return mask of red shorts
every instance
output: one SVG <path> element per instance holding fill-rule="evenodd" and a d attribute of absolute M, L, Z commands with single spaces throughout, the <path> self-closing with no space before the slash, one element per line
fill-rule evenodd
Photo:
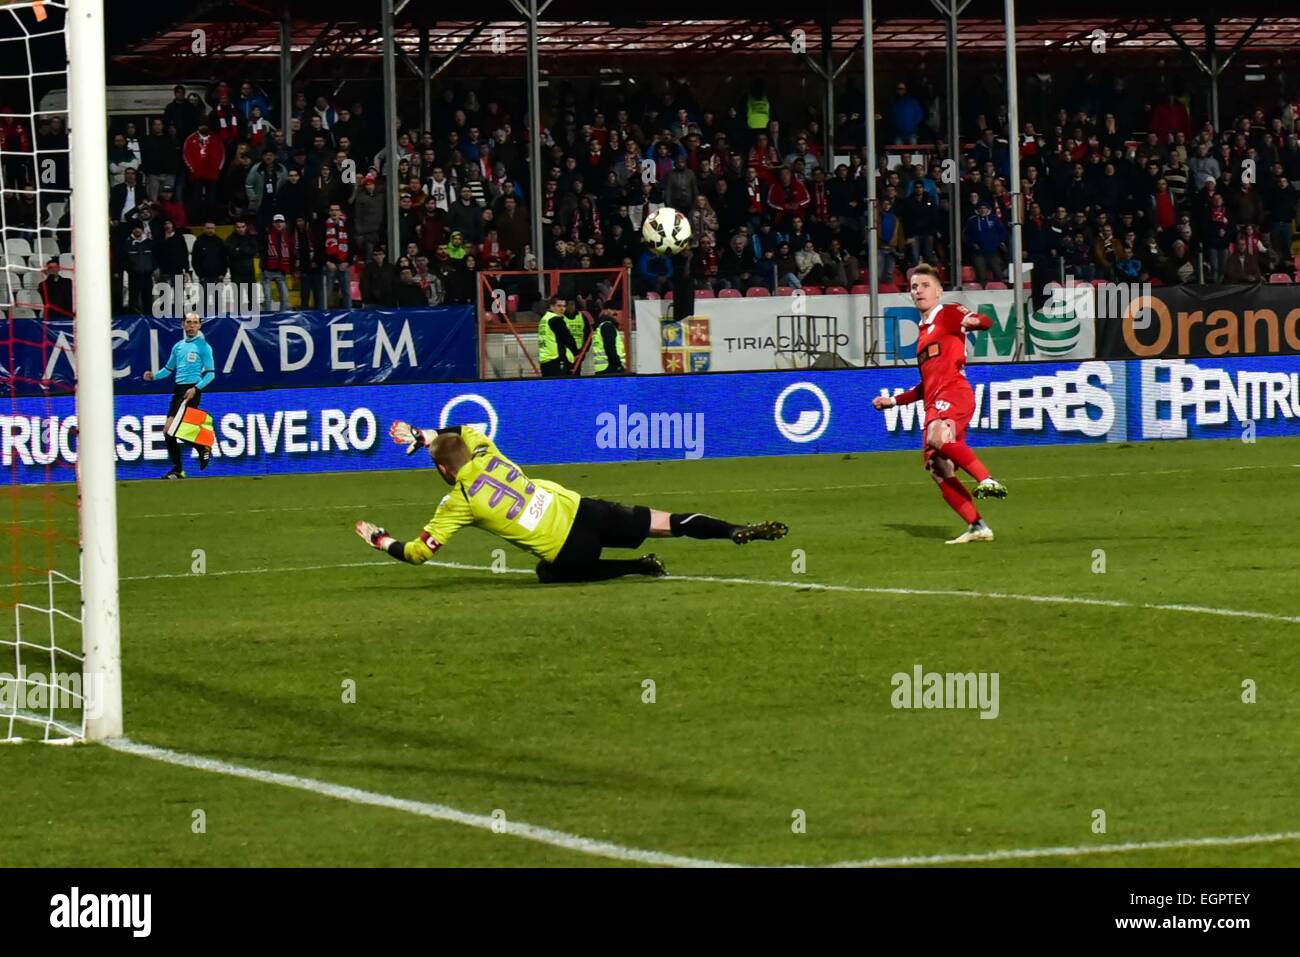
<path fill-rule="evenodd" d="M 933 403 L 927 403 L 923 434 L 923 462 L 926 469 L 930 468 L 932 457 L 938 452 L 924 443 L 932 422 L 942 420 L 950 420 L 954 427 L 954 441 L 962 441 L 966 430 L 974 414 L 974 395 L 966 396 L 957 396 L 944 402 L 945 408 L 940 409 L 939 405 L 944 400 L 937 400 Z"/>

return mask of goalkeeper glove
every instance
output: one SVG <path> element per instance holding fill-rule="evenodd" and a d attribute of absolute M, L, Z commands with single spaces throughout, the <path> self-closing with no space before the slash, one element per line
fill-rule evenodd
<path fill-rule="evenodd" d="M 357 534 L 370 545 L 378 550 L 386 552 L 389 546 L 395 539 L 388 534 L 384 528 L 362 520 L 357 522 L 355 527 Z"/>
<path fill-rule="evenodd" d="M 399 420 L 392 423 L 389 432 L 391 438 L 398 444 L 407 445 L 406 454 L 410 455 L 419 449 L 426 448 L 430 442 L 425 430 L 410 425 L 403 421 Z"/>

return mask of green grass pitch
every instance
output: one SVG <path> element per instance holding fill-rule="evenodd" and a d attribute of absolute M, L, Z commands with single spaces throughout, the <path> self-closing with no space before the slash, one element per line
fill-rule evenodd
<path fill-rule="evenodd" d="M 119 494 L 126 730 L 133 740 L 212 759 L 523 822 L 614 844 L 713 861 L 781 865 L 1293 832 L 1300 829 L 1300 622 L 1143 607 L 1183 604 L 1295 617 L 1300 439 L 981 450 L 1012 497 L 983 506 L 998 541 L 957 548 L 943 543 L 962 527 L 921 471 L 919 453 L 530 468 L 590 495 L 745 520 L 783 519 L 792 531 L 782 543 L 651 541 L 674 575 L 899 589 L 896 593 L 681 580 L 541 587 L 531 575 L 402 566 L 365 548 L 351 529 L 363 517 L 410 538 L 446 490 L 432 470 L 262 479 L 220 478 L 219 468 L 183 483 L 123 483 Z M 7 809 L 0 861 L 29 865 L 608 865 L 610 860 L 513 836 L 158 762 L 96 746 L 59 748 L 30 744 L 0 748 Z M 999 673 L 1000 715 L 987 721 L 972 710 L 904 710 L 891 707 L 891 677 L 920 663 L 926 671 Z M 1012 861 L 1032 865 L 1300 865 L 1300 839 L 1231 846 L 1196 846 Z M 487 569 L 500 546 L 510 569 L 532 569 L 525 554 L 471 529 L 439 556 Z M 911 593 L 928 590 L 1106 599 L 1116 605 Z M 204 550 L 206 574 L 192 574 L 195 548 Z M 1256 684 L 1256 703 L 1242 702 L 1246 679 Z M 206 833 L 193 833 L 194 811 L 203 811 Z"/>

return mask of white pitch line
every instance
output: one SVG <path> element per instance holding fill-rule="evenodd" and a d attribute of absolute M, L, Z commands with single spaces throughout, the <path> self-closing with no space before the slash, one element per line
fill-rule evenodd
<path fill-rule="evenodd" d="M 102 742 L 105 746 L 119 752 L 186 768 L 276 785 L 360 805 L 398 811 L 516 837 L 578 853 L 620 861 L 661 866 L 703 868 L 734 868 L 754 866 L 796 866 L 792 865 L 748 865 L 677 855 L 621 845 L 532 824 L 468 812 L 445 805 L 402 798 L 299 776 L 264 770 L 143 744 L 123 738 Z M 1066 856 L 1131 853 L 1135 851 L 1230 846 L 1300 840 L 1300 831 L 1240 836 L 1208 837 L 1064 847 L 1010 849 L 981 852 L 919 856 L 878 857 L 819 865 L 837 868 L 899 867 L 957 863 L 982 863 Z"/>
<path fill-rule="evenodd" d="M 467 812 L 445 805 L 406 799 L 303 777 L 258 769 L 138 743 L 126 738 L 102 742 L 113 750 L 183 767 L 281 786 L 357 804 L 399 811 L 526 839 L 580 853 L 628 862 L 679 867 L 734 867 L 738 865 L 622 846 L 536 825 Z"/>
<path fill-rule="evenodd" d="M 1137 851 L 1231 846 L 1291 841 L 1300 840 L 1300 830 L 1267 834 L 1173 839 L 1107 844 L 1000 850 L 984 852 L 956 853 L 919 856 L 880 857 L 854 861 L 837 862 L 830 867 L 859 868 L 937 865 L 964 863 L 990 863 L 1003 861 L 1070 856 L 1125 853 Z"/>
<path fill-rule="evenodd" d="M 1122 600 L 1061 595 L 1045 595 L 948 589 L 922 589 L 886 586 L 864 586 L 814 582 L 689 575 L 668 575 L 662 580 L 753 586 L 842 593 L 932 597 L 949 597 L 969 599 L 1072 605 L 1156 611 L 1165 611 L 1233 618 L 1244 618 L 1288 624 L 1300 624 L 1300 617 L 1250 610 L 1231 609 L 1176 603 L 1141 603 Z M 210 571 L 200 575 L 187 572 L 121 576 L 119 581 L 128 582 L 183 579 L 199 579 L 240 575 L 307 572 L 343 568 L 397 568 L 401 563 L 373 559 L 368 561 L 297 566 Z M 512 568 L 496 571 L 490 566 L 444 561 L 429 561 L 426 566 L 462 570 L 523 575 L 534 575 L 533 569 Z M 43 579 L 0 586 L 7 587 L 47 585 Z"/>

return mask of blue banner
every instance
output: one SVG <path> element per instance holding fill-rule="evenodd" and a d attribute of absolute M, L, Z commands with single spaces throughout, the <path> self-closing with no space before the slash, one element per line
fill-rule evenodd
<path fill-rule="evenodd" d="M 399 418 L 424 426 L 476 423 L 522 464 L 536 464 L 920 449 L 924 412 L 920 404 L 878 412 L 869 405 L 873 396 L 893 393 L 916 383 L 914 369 L 882 369 L 533 380 L 264 391 L 205 395 L 202 407 L 213 414 L 218 439 L 209 476 L 404 468 L 412 463 L 386 436 L 390 422 Z M 969 434 L 975 447 L 1114 442 L 1172 438 L 1241 438 L 1248 427 L 1257 437 L 1300 435 L 1300 357 L 1254 357 L 1242 359 L 1109 361 L 969 366 L 977 404 Z M 70 479 L 77 444 L 71 397 L 17 399 L 0 419 L 0 458 L 5 476 L 25 482 Z M 157 477 L 167 466 L 163 432 L 169 390 L 156 395 L 120 395 L 116 401 L 118 476 L 125 479 Z"/>
<path fill-rule="evenodd" d="M 219 317 L 205 319 L 202 330 L 213 350 L 216 366 L 215 391 L 445 381 L 477 378 L 478 344 L 476 316 L 472 306 L 460 305 L 417 309 L 380 309 L 269 313 L 245 318 Z M 55 393 L 73 390 L 72 320 L 17 319 L 4 333 L 14 338 L 13 371 L 20 394 L 40 394 L 42 382 L 48 382 Z M 143 372 L 159 369 L 182 334 L 178 317 L 119 316 L 113 320 L 113 351 L 117 392 L 155 392 L 158 387 L 143 380 Z M 0 375 L 7 375 L 10 357 L 0 354 Z"/>

